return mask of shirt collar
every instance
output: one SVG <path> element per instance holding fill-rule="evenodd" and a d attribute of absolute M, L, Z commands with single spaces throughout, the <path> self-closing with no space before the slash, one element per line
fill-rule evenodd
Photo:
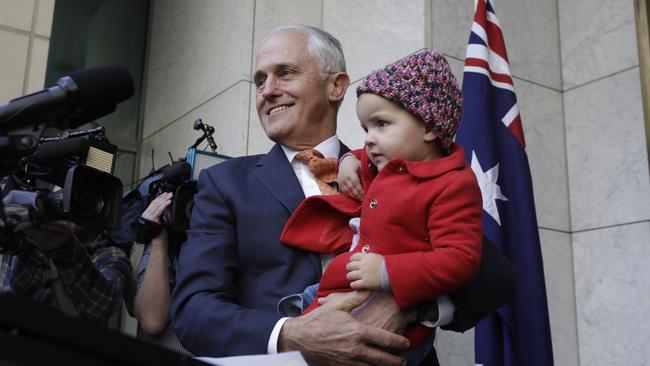
<path fill-rule="evenodd" d="M 322 153 L 325 158 L 336 158 L 338 159 L 340 151 L 340 144 L 337 135 L 334 135 L 329 138 L 323 141 L 313 148 L 317 150 Z M 289 162 L 292 162 L 295 156 L 299 151 L 294 150 L 282 145 L 281 146 Z"/>

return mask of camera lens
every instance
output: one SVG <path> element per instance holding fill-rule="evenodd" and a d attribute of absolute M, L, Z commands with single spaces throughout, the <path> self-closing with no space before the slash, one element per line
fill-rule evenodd
<path fill-rule="evenodd" d="M 72 205 L 74 213 L 78 216 L 85 219 L 89 219 L 98 218 L 102 212 L 105 206 L 103 197 L 100 195 L 96 196 L 92 196 L 88 194 L 77 194 L 72 197 Z"/>

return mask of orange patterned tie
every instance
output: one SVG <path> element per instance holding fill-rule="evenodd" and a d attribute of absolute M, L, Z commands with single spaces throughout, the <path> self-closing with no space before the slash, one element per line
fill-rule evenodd
<path fill-rule="evenodd" d="M 322 154 L 318 150 L 312 149 L 304 150 L 298 153 L 295 157 L 298 160 L 308 165 L 310 170 L 314 176 L 322 195 L 330 195 L 335 194 L 338 192 L 330 184 L 336 182 L 337 174 L 337 168 L 338 160 L 335 158 L 324 158 Z"/>

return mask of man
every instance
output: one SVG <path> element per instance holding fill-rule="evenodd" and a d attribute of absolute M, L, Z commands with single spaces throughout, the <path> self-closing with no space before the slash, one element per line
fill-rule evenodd
<path fill-rule="evenodd" d="M 257 54 L 254 81 L 257 88 L 256 106 L 264 132 L 276 144 L 268 154 L 233 159 L 201 172 L 188 240 L 181 249 L 177 282 L 172 301 L 173 325 L 183 345 L 194 354 L 204 356 L 222 356 L 300 350 L 310 364 L 350 364 L 401 365 L 403 360 L 386 350 L 408 348 L 407 339 L 392 332 L 403 330 L 406 324 L 418 320 L 438 320 L 438 306 L 424 303 L 426 311 L 411 310 L 400 312 L 391 298 L 371 304 L 357 317 L 361 322 L 351 316 L 350 312 L 365 301 L 368 294 L 357 293 L 335 300 L 304 316 L 281 320 L 275 311 L 278 300 L 287 295 L 300 292 L 308 285 L 318 282 L 322 271 L 321 258 L 316 254 L 294 249 L 279 242 L 280 233 L 291 214 L 306 196 L 320 193 L 308 166 L 293 158 L 302 150 L 316 148 L 326 157 L 338 157 L 349 150 L 336 137 L 337 112 L 350 81 L 345 71 L 345 63 L 339 42 L 329 34 L 310 26 L 286 26 L 272 32 Z M 454 300 L 453 329 L 465 331 L 488 312 L 508 300 L 515 285 L 507 262 L 502 257 L 485 263 L 506 268 L 504 272 L 493 272 L 489 265 L 481 269 L 476 281 Z M 483 292 L 492 290 L 500 293 L 488 297 Z"/>
<path fill-rule="evenodd" d="M 68 221 L 56 221 L 44 224 L 36 228 L 31 228 L 24 231 L 24 238 L 27 243 L 20 252 L 14 255 L 0 255 L 0 293 L 14 293 L 57 308 L 67 315 L 106 324 L 110 318 L 121 305 L 123 290 L 130 272 L 130 264 L 126 255 L 121 249 L 110 245 L 105 233 L 82 228 Z"/>

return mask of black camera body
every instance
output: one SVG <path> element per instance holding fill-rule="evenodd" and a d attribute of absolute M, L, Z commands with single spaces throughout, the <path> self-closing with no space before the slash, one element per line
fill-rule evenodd
<path fill-rule="evenodd" d="M 177 231 L 186 231 L 189 227 L 189 222 L 193 205 L 193 196 L 197 193 L 196 182 L 190 180 L 191 169 L 191 165 L 184 160 L 180 160 L 175 162 L 160 169 L 160 174 L 156 175 L 149 185 L 149 190 L 145 207 L 146 207 L 157 197 L 166 192 L 172 192 L 173 194 L 171 205 L 165 209 L 161 218 L 161 225 L 166 228 Z"/>
<path fill-rule="evenodd" d="M 11 253 L 20 250 L 20 232 L 30 227 L 57 220 L 68 220 L 86 228 L 99 229 L 115 228 L 120 222 L 122 199 L 122 182 L 112 175 L 114 156 L 118 146 L 110 144 L 100 128 L 83 137 L 61 138 L 41 143 L 33 154 L 25 157 L 18 163 L 19 169 L 11 175 L 3 179 L 0 221 L 0 253 Z M 41 182 L 52 184 L 61 188 L 52 191 L 42 186 Z M 88 130 L 76 133 L 88 133 Z"/>
<path fill-rule="evenodd" d="M 117 147 L 109 143 L 102 128 L 83 131 L 66 132 L 61 137 L 41 138 L 46 128 L 73 129 L 113 112 L 118 104 L 130 98 L 134 91 L 133 81 L 127 69 L 120 65 L 104 65 L 74 72 L 61 78 L 52 87 L 14 99 L 0 106 L 0 253 L 7 253 L 19 250 L 22 245 L 21 230 L 53 220 L 66 219 L 88 228 L 102 229 L 116 226 L 120 224 L 122 182 L 112 175 Z M 60 190 L 49 191 L 42 182 L 60 186 Z"/>
<path fill-rule="evenodd" d="M 149 181 L 149 191 L 146 206 L 154 199 L 163 193 L 168 192 L 173 192 L 172 203 L 164 212 L 160 223 L 165 227 L 176 231 L 183 232 L 189 229 L 191 215 L 194 204 L 194 196 L 197 192 L 197 182 L 200 171 L 215 164 L 219 163 L 229 158 L 229 157 L 213 152 L 202 151 L 198 150 L 194 147 L 190 147 L 185 158 L 179 160 L 158 170 Z"/>

